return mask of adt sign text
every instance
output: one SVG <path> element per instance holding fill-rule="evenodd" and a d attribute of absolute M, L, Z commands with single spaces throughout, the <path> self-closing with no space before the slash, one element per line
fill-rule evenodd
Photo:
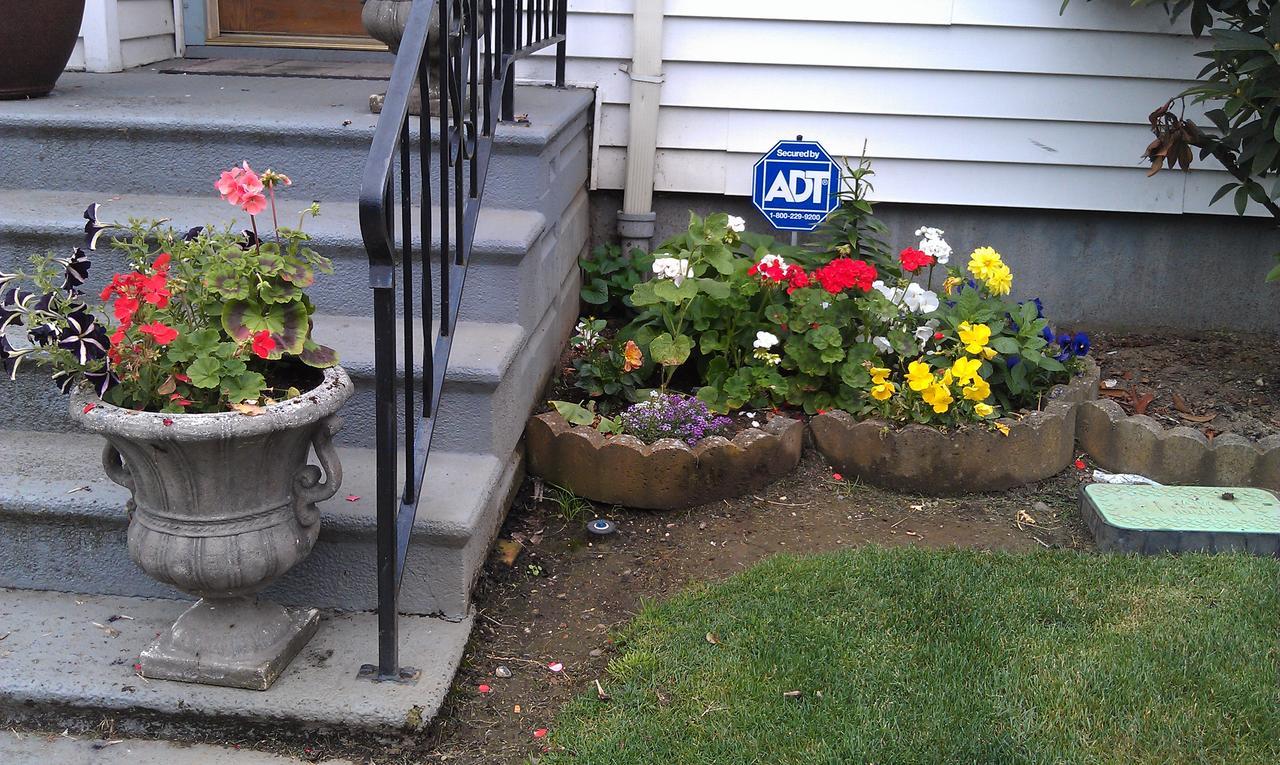
<path fill-rule="evenodd" d="M 755 164 L 752 199 L 755 205 L 778 230 L 812 231 L 839 205 L 840 167 L 818 142 L 798 141 L 780 141 Z"/>

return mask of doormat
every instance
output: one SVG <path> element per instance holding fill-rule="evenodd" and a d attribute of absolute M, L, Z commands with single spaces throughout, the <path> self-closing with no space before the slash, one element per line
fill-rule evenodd
<path fill-rule="evenodd" d="M 324 61 L 216 58 L 212 59 L 184 59 L 165 64 L 159 72 L 163 74 L 226 75 L 234 76 L 373 80 L 389 80 L 392 64 L 375 62 L 330 62 Z"/>
<path fill-rule="evenodd" d="M 1271 556 L 1280 555 L 1280 500 L 1269 491 L 1253 488 L 1183 486 L 1143 486 L 1092 484 L 1081 489 L 1080 510 L 1101 551 L 1151 554 L 1190 552 L 1243 552 Z"/>

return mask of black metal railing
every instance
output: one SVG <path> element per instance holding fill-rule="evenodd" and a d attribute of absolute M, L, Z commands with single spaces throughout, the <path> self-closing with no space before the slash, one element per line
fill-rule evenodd
<path fill-rule="evenodd" d="M 557 44 L 556 85 L 564 86 L 567 0 L 414 0 L 363 175 L 359 211 L 362 234 L 369 258 L 374 311 L 377 495 L 378 664 L 363 667 L 360 674 L 379 681 L 411 681 L 417 673 L 400 665 L 398 651 L 398 601 L 410 537 L 423 487 L 426 466 L 498 123 L 514 119 L 514 61 L 542 48 Z M 410 103 L 415 86 L 421 90 L 422 105 L 415 164 L 410 129 Z M 432 190 L 432 120 L 438 120 L 436 197 Z M 434 60 L 428 52 L 432 19 L 440 17 Z M 438 232 L 438 273 L 433 280 L 430 246 Z M 418 206 L 418 248 L 415 253 L 414 206 Z M 415 370 L 417 353 L 423 358 L 420 376 Z M 433 82 L 439 95 L 430 96 Z"/>

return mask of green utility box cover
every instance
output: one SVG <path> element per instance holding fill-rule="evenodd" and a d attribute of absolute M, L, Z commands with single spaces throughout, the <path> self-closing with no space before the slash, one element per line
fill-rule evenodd
<path fill-rule="evenodd" d="M 1100 550 L 1149 554 L 1172 552 L 1244 552 L 1272 556 L 1280 555 L 1280 501 L 1270 492 L 1254 488 L 1181 486 L 1143 486 L 1091 484 L 1081 490 L 1081 513 L 1092 532 Z"/>

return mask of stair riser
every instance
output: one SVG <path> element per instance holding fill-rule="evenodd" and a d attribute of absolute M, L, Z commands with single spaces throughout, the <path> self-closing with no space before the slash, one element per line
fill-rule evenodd
<path fill-rule="evenodd" d="M 0 572 L 0 587 L 112 595 L 192 599 L 187 595 L 148 576 L 128 555 L 126 491 L 104 479 L 91 486 L 97 513 L 74 524 L 41 523 L 36 516 L 0 514 L 0 555 L 7 565 Z M 510 457 L 483 513 L 482 528 L 462 545 L 419 532 L 412 536 L 399 604 L 401 613 L 438 615 L 457 620 L 467 616 L 470 589 L 483 564 L 489 541 L 501 524 L 523 474 L 522 456 L 518 453 Z M 376 545 L 372 528 L 355 531 L 326 519 L 312 553 L 264 592 L 264 597 L 283 604 L 353 611 L 375 610 L 378 604 L 376 584 Z"/>
<path fill-rule="evenodd" d="M 201 196 L 217 194 L 214 185 L 219 171 L 245 160 L 257 167 L 273 167 L 289 174 L 295 185 L 287 196 L 330 201 L 357 201 L 369 147 L 367 137 L 337 140 L 322 136 L 177 132 L 131 129 L 52 127 L 33 132 L 29 126 L 0 126 L 0 146 L 5 146 L 5 166 L 0 174 L 0 188 L 28 188 L 37 178 L 40 189 Z M 555 209 L 557 194 L 565 187 L 579 189 L 585 181 L 589 149 L 585 132 L 568 130 L 539 153 L 522 153 L 500 145 L 491 156 L 484 198 L 485 206 L 532 210 Z M 440 191 L 437 154 L 433 152 L 430 190 L 435 197 Z M 413 200 L 422 198 L 416 149 L 411 158 L 414 167 Z"/>

